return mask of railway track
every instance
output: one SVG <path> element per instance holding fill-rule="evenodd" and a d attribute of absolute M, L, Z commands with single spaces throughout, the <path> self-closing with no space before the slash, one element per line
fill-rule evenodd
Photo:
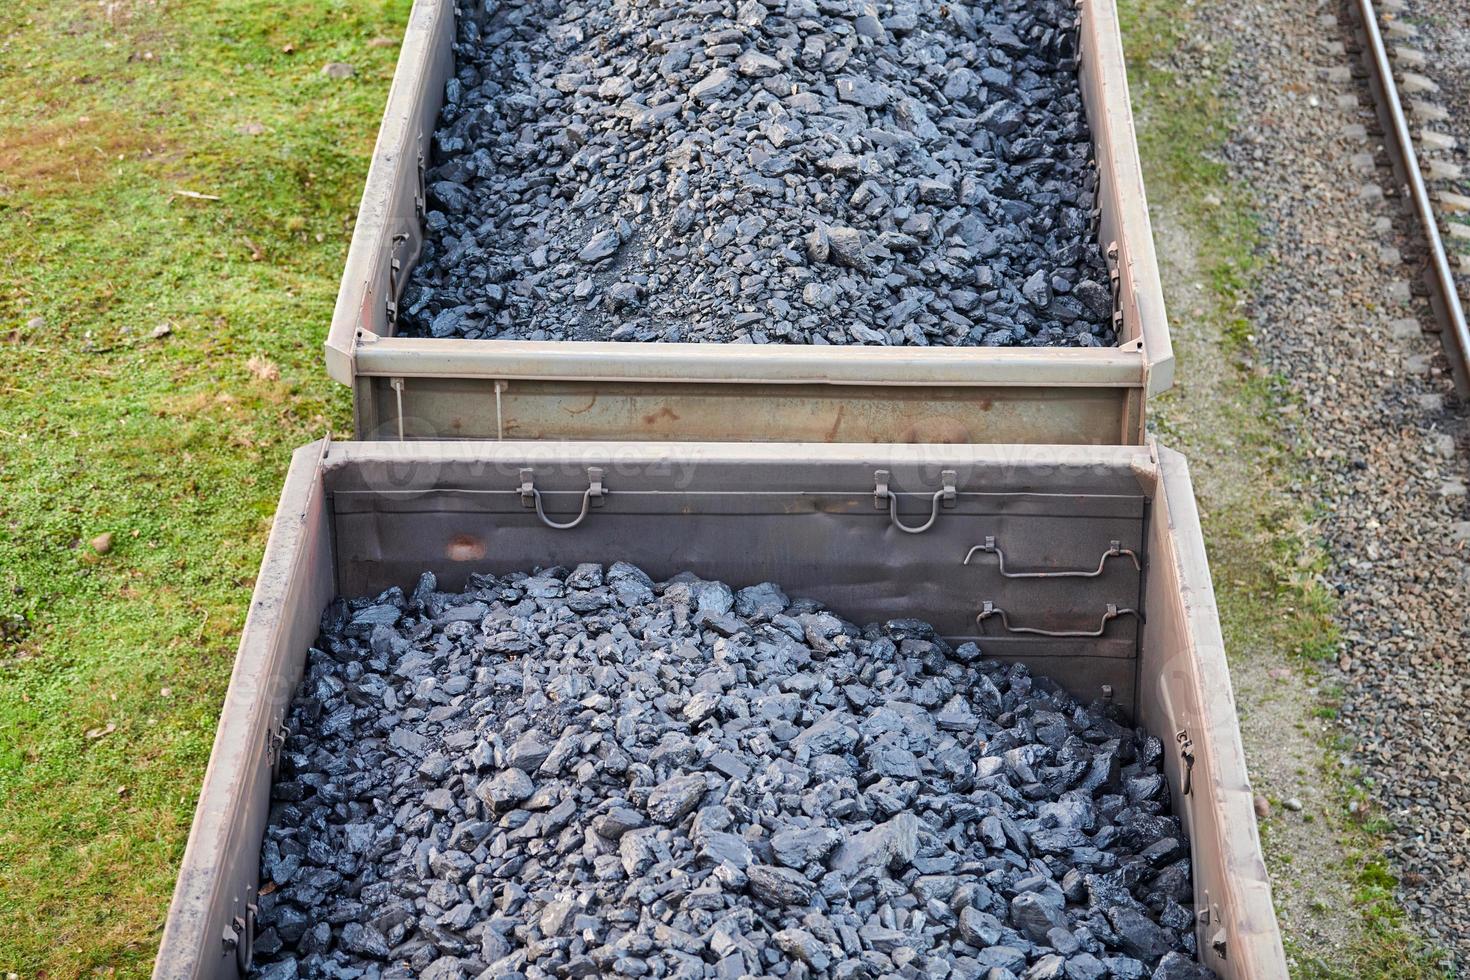
<path fill-rule="evenodd" d="M 1470 399 L 1470 328 L 1442 230 L 1452 227 L 1443 220 L 1446 207 L 1470 209 L 1470 200 L 1437 186 L 1458 176 L 1457 165 L 1439 158 L 1437 153 L 1454 148 L 1455 137 L 1434 127 L 1448 120 L 1448 112 L 1434 101 L 1435 84 L 1415 69 L 1423 67 L 1427 57 L 1414 46 L 1415 27 L 1396 17 L 1382 17 L 1373 0 L 1343 0 L 1351 54 L 1355 54 L 1374 106 L 1397 193 L 1402 196 L 1407 219 L 1414 225 L 1408 235 L 1416 254 L 1405 257 L 1422 267 L 1422 278 L 1459 396 Z M 1404 12 L 1403 0 L 1383 0 L 1384 11 L 1391 15 Z M 1470 256 L 1460 256 L 1461 263 L 1470 263 Z M 1411 118 L 1420 125 L 1416 134 Z"/>

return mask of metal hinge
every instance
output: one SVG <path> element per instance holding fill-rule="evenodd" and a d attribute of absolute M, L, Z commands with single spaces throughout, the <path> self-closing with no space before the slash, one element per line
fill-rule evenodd
<path fill-rule="evenodd" d="M 399 232 L 393 236 L 390 249 L 389 287 L 385 303 L 385 310 L 388 323 L 394 326 L 397 322 L 399 309 L 397 299 L 400 293 L 400 280 L 403 270 L 403 263 L 401 258 L 397 253 L 402 245 L 410 240 L 410 235 L 406 232 Z"/>
<path fill-rule="evenodd" d="M 272 728 L 267 732 L 265 749 L 266 757 L 273 779 L 276 774 L 280 763 L 286 738 L 284 728 L 278 726 Z"/>
<path fill-rule="evenodd" d="M 254 901 L 247 900 L 239 914 L 234 915 L 223 931 L 222 942 L 226 955 L 233 952 L 238 972 L 242 977 L 246 975 L 252 966 L 254 944 L 256 937 L 258 906 Z"/>
<path fill-rule="evenodd" d="M 1106 253 L 1109 272 L 1113 308 L 1112 319 L 1113 327 L 1116 334 L 1121 338 L 1123 327 L 1123 315 L 1121 301 L 1120 250 L 1117 242 L 1110 242 Z"/>
<path fill-rule="evenodd" d="M 906 526 L 899 519 L 897 511 L 897 493 L 889 488 L 890 473 L 886 470 L 876 470 L 875 475 L 874 503 L 877 510 L 887 507 L 892 525 L 903 533 L 916 534 L 926 531 L 936 522 L 941 504 L 947 507 L 953 507 L 957 499 L 957 473 L 953 470 L 944 470 L 941 474 L 941 488 L 931 494 L 931 510 L 928 520 L 920 526 Z"/>
<path fill-rule="evenodd" d="M 1176 733 L 1176 739 L 1184 771 L 1181 794 L 1187 796 L 1192 793 L 1192 768 L 1195 761 L 1195 756 L 1191 737 L 1186 730 L 1181 730 Z"/>
<path fill-rule="evenodd" d="M 1227 933 L 1223 925 L 1224 919 L 1219 904 L 1211 902 L 1208 890 L 1201 891 L 1202 901 L 1198 904 L 1202 906 L 1197 913 L 1197 919 L 1200 927 L 1208 927 L 1214 924 L 1215 928 L 1210 935 L 1209 943 L 1213 952 L 1222 959 L 1227 959 Z"/>
<path fill-rule="evenodd" d="M 415 209 L 417 219 L 422 222 L 426 215 L 426 160 L 423 143 L 423 133 L 419 132 L 416 137 L 417 149 L 416 157 L 417 163 L 417 185 L 415 197 Z"/>
<path fill-rule="evenodd" d="M 592 506 L 601 504 L 603 498 L 610 492 L 602 485 L 603 471 L 602 467 L 588 467 L 589 487 L 583 492 L 581 508 L 576 518 L 567 523 L 558 523 L 547 517 L 543 508 L 542 492 L 534 486 L 534 471 L 528 468 L 520 469 L 521 484 L 519 489 L 524 505 L 528 507 L 534 506 L 538 517 L 548 527 L 558 530 L 566 530 L 578 526 L 586 517 Z"/>

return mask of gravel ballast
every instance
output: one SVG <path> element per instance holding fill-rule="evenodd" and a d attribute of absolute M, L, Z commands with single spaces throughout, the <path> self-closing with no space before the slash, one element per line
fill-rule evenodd
<path fill-rule="evenodd" d="M 483 17 L 461 17 L 427 184 L 426 243 L 403 296 L 400 332 L 412 336 L 522 339 L 900 345 L 1113 345 L 1112 296 L 1097 238 L 1096 176 L 1077 74 L 1077 9 L 1066 0 L 999 0 L 984 5 L 923 0 L 761 0 L 600 4 L 490 1 Z"/>
<path fill-rule="evenodd" d="M 624 563 L 472 578 L 466 593 L 441 594 L 428 574 L 413 591 L 331 604 L 293 705 L 264 844 L 256 977 L 779 977 L 1200 978 L 1214 975 L 1195 964 L 1189 846 L 1168 804 L 1160 741 L 1081 704 L 1023 667 L 985 659 L 972 643 L 952 650 L 926 623 L 903 619 L 860 628 L 769 583 L 737 591 L 687 574 L 658 584 Z"/>
<path fill-rule="evenodd" d="M 1194 439 L 1172 435 L 1191 455 L 1199 496 L 1228 528 L 1229 496 L 1210 485 L 1251 483 L 1250 494 L 1290 496 L 1265 534 L 1321 542 L 1325 567 L 1314 573 L 1339 596 L 1333 614 L 1338 642 L 1333 663 L 1324 668 L 1300 664 L 1288 649 L 1234 644 L 1231 667 L 1253 788 L 1270 800 L 1262 826 L 1273 889 L 1294 970 L 1376 976 L 1358 957 L 1404 948 L 1382 934 L 1396 920 L 1389 902 L 1362 897 L 1362 869 L 1381 852 L 1362 848 L 1361 826 L 1385 829 L 1382 852 L 1394 876 L 1407 930 L 1451 955 L 1440 967 L 1446 976 L 1470 974 L 1470 786 L 1458 764 L 1470 747 L 1470 651 L 1467 474 L 1470 414 L 1455 396 L 1438 337 L 1420 330 L 1433 321 L 1428 302 L 1413 292 L 1423 270 L 1412 261 L 1419 232 L 1403 225 L 1402 186 L 1390 169 L 1358 54 L 1343 47 L 1358 44 L 1346 4 L 1240 4 L 1214 0 L 1191 8 L 1187 39 L 1168 61 L 1176 78 L 1216 80 L 1231 134 L 1220 155 L 1261 224 L 1249 299 L 1238 308 L 1251 326 L 1244 366 L 1278 390 L 1272 404 L 1285 452 L 1304 456 L 1300 468 L 1263 455 L 1260 473 L 1241 473 L 1220 459 L 1240 447 L 1234 423 Z M 1423 47 L 1431 75 L 1457 56 L 1422 35 L 1464 19 L 1464 5 L 1415 0 L 1390 13 L 1398 23 L 1424 16 L 1419 39 L 1389 33 L 1390 51 Z M 1177 309 L 1209 286 L 1205 271 L 1188 263 L 1193 246 L 1170 247 L 1166 220 L 1155 222 L 1166 267 L 1182 258 L 1182 280 L 1169 297 Z M 1220 355 L 1196 353 L 1191 395 L 1171 408 L 1174 420 L 1199 414 L 1201 361 Z M 1430 964 L 1405 961 L 1405 974 L 1436 975 Z M 1251 691 L 1249 658 L 1267 658 Z M 1178 330 L 1181 359 L 1189 352 L 1187 331 Z M 1297 509 L 1313 522 L 1294 530 Z M 1155 194 L 1155 206 L 1170 211 L 1168 196 Z M 1323 765 L 1323 745 L 1333 745 L 1331 765 Z M 1300 704 L 1296 718 L 1280 705 Z"/>

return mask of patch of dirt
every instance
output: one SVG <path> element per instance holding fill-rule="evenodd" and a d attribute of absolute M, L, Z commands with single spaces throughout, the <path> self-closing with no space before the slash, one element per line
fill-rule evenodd
<path fill-rule="evenodd" d="M 136 121 L 109 114 L 83 115 L 76 120 L 0 130 L 0 197 L 14 197 L 32 200 L 59 193 L 75 193 L 84 186 L 98 183 L 120 157 L 159 154 L 162 145 L 160 139 L 136 125 Z"/>

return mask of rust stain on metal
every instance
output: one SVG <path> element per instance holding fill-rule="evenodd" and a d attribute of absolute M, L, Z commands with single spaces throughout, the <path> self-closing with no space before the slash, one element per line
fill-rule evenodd
<path fill-rule="evenodd" d="M 942 444 L 966 444 L 974 441 L 969 428 L 957 419 L 941 416 L 934 416 L 914 421 L 902 434 L 900 441 L 905 443 Z"/>
<path fill-rule="evenodd" d="M 666 419 L 670 421 L 678 421 L 681 417 L 671 409 L 668 405 L 664 405 L 655 412 L 645 414 L 642 418 L 643 424 L 647 426 L 653 426 L 662 420 Z"/>
<path fill-rule="evenodd" d="M 449 541 L 445 549 L 445 554 L 448 559 L 455 562 L 478 561 L 485 557 L 486 549 L 483 541 L 469 534 L 462 534 L 456 536 Z"/>
<path fill-rule="evenodd" d="M 825 441 L 830 442 L 836 441 L 838 432 L 846 412 L 846 405 L 840 402 L 837 407 L 837 411 L 831 427 L 826 434 Z"/>
<path fill-rule="evenodd" d="M 838 515 L 859 512 L 866 512 L 868 508 L 861 502 L 837 498 L 816 498 L 815 500 L 795 503 L 787 511 L 792 513 L 801 512 L 812 512 Z"/>
<path fill-rule="evenodd" d="M 570 415 L 580 415 L 592 409 L 596 404 L 599 396 L 595 392 L 590 395 L 587 404 L 579 408 L 570 408 L 566 409 L 566 413 Z"/>

